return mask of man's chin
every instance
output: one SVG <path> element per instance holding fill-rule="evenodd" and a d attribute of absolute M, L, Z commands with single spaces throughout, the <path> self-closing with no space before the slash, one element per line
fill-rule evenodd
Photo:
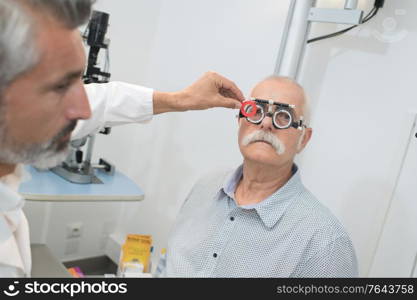
<path fill-rule="evenodd" d="M 248 154 L 244 155 L 245 160 L 248 160 L 255 163 L 262 165 L 274 165 L 279 164 L 280 158 L 279 160 L 279 155 L 277 158 L 277 155 L 274 150 L 269 151 L 254 151 Z"/>

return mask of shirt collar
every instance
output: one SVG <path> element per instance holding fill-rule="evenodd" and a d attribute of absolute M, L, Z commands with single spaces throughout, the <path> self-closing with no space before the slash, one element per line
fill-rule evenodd
<path fill-rule="evenodd" d="M 242 164 L 231 174 L 225 178 L 225 179 L 222 186 L 222 191 L 228 196 L 233 199 L 235 198 L 235 192 L 237 184 L 238 184 L 242 177 L 243 173 L 243 164 Z"/>
<path fill-rule="evenodd" d="M 298 168 L 296 164 L 293 164 L 291 178 L 287 181 L 285 185 L 280 188 L 268 198 L 257 204 L 253 207 L 257 212 L 263 222 L 268 228 L 272 228 L 279 220 L 282 216 L 294 197 L 299 194 L 302 188 L 302 184 Z M 221 188 L 220 192 L 232 199 L 236 205 L 235 194 L 236 187 L 243 175 L 243 165 L 240 165 L 236 170 L 226 177 Z"/>

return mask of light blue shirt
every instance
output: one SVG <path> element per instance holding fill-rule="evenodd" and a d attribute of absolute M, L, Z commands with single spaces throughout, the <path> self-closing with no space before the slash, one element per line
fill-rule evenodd
<path fill-rule="evenodd" d="M 183 205 L 180 211 L 168 242 L 166 256 L 160 260 L 155 276 L 178 277 L 354 277 L 358 275 L 356 255 L 349 237 L 340 223 L 328 209 L 321 204 L 302 184 L 297 166 L 294 164 L 292 176 L 286 184 L 265 200 L 253 206 L 245 207 L 237 205 L 234 195 L 237 184 L 242 178 L 242 166 L 233 172 L 225 172 L 213 174 L 202 179 L 193 188 Z"/>

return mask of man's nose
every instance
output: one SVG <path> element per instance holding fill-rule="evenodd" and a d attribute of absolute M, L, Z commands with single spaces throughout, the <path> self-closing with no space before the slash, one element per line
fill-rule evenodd
<path fill-rule="evenodd" d="M 86 91 L 84 86 L 80 80 L 77 84 L 68 95 L 68 103 L 66 111 L 66 115 L 69 120 L 85 120 L 91 118 L 91 110 Z"/>
<path fill-rule="evenodd" d="M 272 120 L 272 115 L 268 113 L 266 113 L 265 116 L 260 125 L 261 125 L 261 129 L 266 130 L 270 130 L 274 129 L 273 123 Z"/>

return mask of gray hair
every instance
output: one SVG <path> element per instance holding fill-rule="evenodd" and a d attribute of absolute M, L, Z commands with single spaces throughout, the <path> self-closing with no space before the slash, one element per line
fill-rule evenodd
<path fill-rule="evenodd" d="M 39 54 L 34 39 L 36 27 L 34 23 L 34 19 L 28 11 L 28 9 L 39 14 L 47 14 L 69 29 L 75 29 L 85 23 L 89 18 L 94 0 L 0 0 L 0 99 L 2 92 L 15 78 L 29 70 L 38 62 Z"/>

